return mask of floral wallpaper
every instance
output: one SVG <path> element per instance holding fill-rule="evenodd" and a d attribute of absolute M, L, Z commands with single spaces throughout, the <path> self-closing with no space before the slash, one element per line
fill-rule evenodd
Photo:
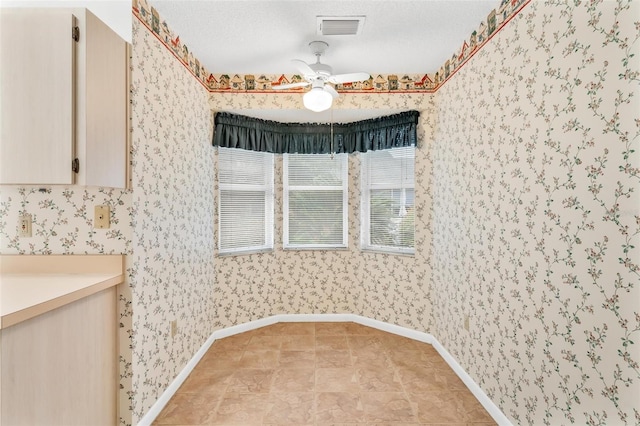
<path fill-rule="evenodd" d="M 122 189 L 70 186 L 24 186 L 2 185 L 0 189 L 0 254 L 26 254 L 35 255 L 58 254 L 125 254 L 130 252 L 131 242 L 131 233 L 129 219 L 131 193 Z M 110 209 L 110 229 L 93 229 L 94 209 L 95 205 L 108 205 Z M 19 218 L 25 214 L 30 214 L 32 218 L 32 237 L 18 237 Z"/>
<path fill-rule="evenodd" d="M 216 327 L 227 327 L 278 314 L 353 313 L 422 331 L 431 329 L 431 308 L 429 292 L 430 268 L 430 178 L 431 174 L 430 145 L 434 127 L 435 104 L 433 95 L 393 94 L 376 95 L 344 94 L 336 102 L 333 108 L 383 108 L 403 110 L 414 109 L 421 111 L 418 134 L 419 144 L 416 154 L 416 191 L 416 256 L 403 256 L 363 252 L 359 248 L 360 213 L 360 158 L 358 154 L 349 155 L 349 250 L 309 251 L 284 251 L 282 247 L 283 205 L 282 182 L 282 156 L 276 156 L 275 239 L 275 250 L 270 253 L 221 257 L 216 260 L 217 282 L 215 297 L 219 314 L 216 320 Z M 211 99 L 212 110 L 268 108 L 296 109 L 300 107 L 299 94 L 224 94 L 212 93 Z"/>
<path fill-rule="evenodd" d="M 532 2 L 438 92 L 438 130 L 433 146 L 432 297 L 434 335 L 515 424 L 542 424 L 621 425 L 640 424 L 640 266 L 640 197 L 639 190 L 640 168 L 640 65 L 637 53 L 640 47 L 640 3 L 622 0 L 599 2 Z M 469 331 L 464 331 L 463 318 L 469 315 Z"/>
<path fill-rule="evenodd" d="M 131 395 L 132 423 L 136 424 L 156 401 L 214 330 L 215 310 L 213 300 L 213 290 L 215 285 L 213 219 L 214 150 L 211 145 L 212 117 L 208 104 L 208 93 L 138 20 L 133 19 L 132 101 L 133 121 L 132 146 L 132 174 L 133 190 L 131 214 L 133 231 L 131 256 L 127 271 L 131 289 Z M 170 322 L 177 321 L 177 334 L 172 338 Z"/>

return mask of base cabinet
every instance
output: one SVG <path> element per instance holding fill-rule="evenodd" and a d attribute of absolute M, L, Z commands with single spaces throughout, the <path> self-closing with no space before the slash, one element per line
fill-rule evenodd
<path fill-rule="evenodd" d="M 116 288 L 112 287 L 36 317 L 0 330 L 0 361 L 1 387 L 0 422 L 3 426 L 28 425 L 93 425 L 116 425 L 117 365 L 116 324 Z"/>

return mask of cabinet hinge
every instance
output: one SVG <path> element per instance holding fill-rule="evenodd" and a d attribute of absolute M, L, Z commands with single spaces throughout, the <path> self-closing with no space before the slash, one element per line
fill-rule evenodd
<path fill-rule="evenodd" d="M 78 26 L 74 26 L 72 29 L 72 39 L 77 42 L 79 41 L 80 35 L 80 31 Z"/>
<path fill-rule="evenodd" d="M 79 160 L 80 159 L 76 158 L 72 161 L 72 170 L 74 173 L 78 173 L 79 171 Z"/>

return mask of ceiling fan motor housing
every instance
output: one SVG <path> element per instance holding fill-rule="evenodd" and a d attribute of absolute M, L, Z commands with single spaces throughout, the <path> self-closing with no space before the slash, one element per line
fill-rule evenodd
<path fill-rule="evenodd" d="M 326 77 L 328 77 L 333 74 L 332 73 L 332 67 L 328 65 L 318 62 L 313 64 L 309 64 L 309 67 L 315 71 L 316 73 Z"/>
<path fill-rule="evenodd" d="M 313 41 L 309 43 L 309 46 L 311 50 L 314 55 L 319 56 L 323 55 L 326 50 L 329 46 L 327 42 L 321 41 Z"/>

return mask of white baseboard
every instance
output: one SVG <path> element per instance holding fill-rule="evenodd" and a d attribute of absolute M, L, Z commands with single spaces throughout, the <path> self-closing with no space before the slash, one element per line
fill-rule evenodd
<path fill-rule="evenodd" d="M 216 339 L 214 332 L 206 341 L 162 394 L 150 409 L 140 421 L 138 425 L 150 426 L 165 406 L 177 391 Z"/>
<path fill-rule="evenodd" d="M 432 345 L 452 369 L 465 384 L 485 409 L 500 426 L 512 426 L 512 424 L 509 420 L 499 408 L 485 393 L 480 387 L 458 363 L 452 355 L 435 339 L 433 339 Z"/>
<path fill-rule="evenodd" d="M 395 325 L 353 314 L 282 314 L 214 331 L 212 334 L 140 421 L 137 426 L 150 426 L 192 371 L 200 360 L 208 350 L 215 340 L 274 324 L 280 322 L 353 322 L 412 339 L 432 345 L 447 363 L 460 378 L 492 417 L 501 426 L 512 426 L 511 422 L 475 382 L 446 349 L 430 334 Z"/>

